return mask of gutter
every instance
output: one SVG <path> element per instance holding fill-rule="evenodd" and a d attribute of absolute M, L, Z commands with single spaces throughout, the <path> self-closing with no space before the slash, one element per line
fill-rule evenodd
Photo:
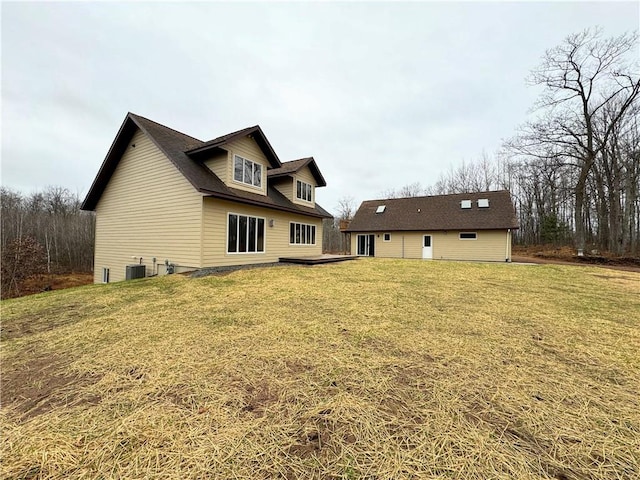
<path fill-rule="evenodd" d="M 329 215 L 324 215 L 317 212 L 308 212 L 301 210 L 293 209 L 274 204 L 269 204 L 256 201 L 233 195 L 216 192 L 212 192 L 204 189 L 199 189 L 200 192 L 211 197 L 252 205 L 264 208 L 269 208 L 296 214 L 320 218 L 333 218 Z"/>

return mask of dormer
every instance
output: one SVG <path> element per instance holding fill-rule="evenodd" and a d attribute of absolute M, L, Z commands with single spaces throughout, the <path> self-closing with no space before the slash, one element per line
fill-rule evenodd
<path fill-rule="evenodd" d="M 302 159 L 284 162 L 280 168 L 268 170 L 269 183 L 288 199 L 295 204 L 312 208 L 315 207 L 315 188 L 326 186 L 326 182 L 319 170 L 313 157 L 310 157 Z"/>
<path fill-rule="evenodd" d="M 259 126 L 254 126 L 217 138 L 186 152 L 188 156 L 200 162 L 215 174 L 227 187 L 267 196 L 267 173 L 269 169 L 276 169 L 281 167 L 281 163 Z"/>

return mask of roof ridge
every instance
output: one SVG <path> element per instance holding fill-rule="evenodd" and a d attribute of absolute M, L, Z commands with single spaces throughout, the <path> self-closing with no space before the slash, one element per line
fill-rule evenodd
<path fill-rule="evenodd" d="M 203 141 L 197 138 L 182 132 L 150 119 L 141 115 L 136 114 L 132 112 L 128 112 L 128 115 L 134 117 L 150 122 L 161 127 L 179 134 L 197 141 L 203 143 L 205 143 Z"/>
<path fill-rule="evenodd" d="M 203 143 L 213 143 L 226 137 L 230 137 L 238 134 L 245 131 L 250 130 L 257 128 L 260 128 L 258 124 L 256 125 L 239 129 L 235 131 L 227 133 L 206 141 Z"/>
<path fill-rule="evenodd" d="M 289 163 L 301 161 L 311 160 L 314 159 L 311 155 L 310 157 L 305 157 L 297 159 L 291 160 L 286 161 L 282 162 L 283 165 Z"/>
<path fill-rule="evenodd" d="M 366 202 L 389 201 L 399 200 L 416 199 L 420 199 L 442 197 L 446 197 L 468 195 L 476 195 L 489 194 L 502 193 L 506 192 L 510 194 L 510 191 L 505 189 L 498 190 L 491 190 L 476 192 L 462 192 L 442 194 L 428 195 L 406 196 L 400 197 L 369 199 L 371 200 L 365 200 Z"/>

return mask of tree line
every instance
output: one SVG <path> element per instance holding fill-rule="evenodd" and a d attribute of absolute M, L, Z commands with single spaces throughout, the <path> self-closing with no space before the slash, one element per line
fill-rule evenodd
<path fill-rule="evenodd" d="M 543 91 L 532 110 L 531 119 L 521 126 L 514 137 L 506 140 L 502 148 L 493 156 L 483 153 L 480 159 L 465 163 L 441 176 L 434 184 L 424 187 L 419 182 L 383 192 L 381 196 L 387 198 L 474 192 L 505 189 L 510 190 L 515 204 L 520 226 L 513 239 L 519 244 L 542 244 L 573 245 L 580 251 L 592 249 L 605 250 L 617 255 L 637 255 L 640 251 L 640 80 L 638 61 L 633 54 L 638 45 L 638 33 L 604 39 L 600 29 L 589 29 L 582 32 L 568 36 L 562 44 L 545 52 L 539 66 L 532 71 L 528 82 Z M 342 205 L 337 215 L 344 216 Z"/>
<path fill-rule="evenodd" d="M 27 195 L 5 187 L 0 187 L 0 243 L 2 255 L 1 262 L 2 298 L 18 295 L 22 281 L 31 276 L 41 273 L 91 272 L 93 267 L 94 229 L 94 213 L 80 210 L 82 199 L 67 189 L 59 186 L 52 186 Z"/>

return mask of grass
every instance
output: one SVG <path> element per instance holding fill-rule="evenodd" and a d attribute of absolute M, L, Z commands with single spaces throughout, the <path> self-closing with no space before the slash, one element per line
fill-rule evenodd
<path fill-rule="evenodd" d="M 2 302 L 2 459 L 1 478 L 304 478 L 369 479 L 411 478 L 518 479 L 631 479 L 640 477 L 640 274 L 586 267 L 404 261 L 368 259 L 314 267 L 279 267 L 241 271 L 197 280 L 174 276 L 51 292 Z"/>

